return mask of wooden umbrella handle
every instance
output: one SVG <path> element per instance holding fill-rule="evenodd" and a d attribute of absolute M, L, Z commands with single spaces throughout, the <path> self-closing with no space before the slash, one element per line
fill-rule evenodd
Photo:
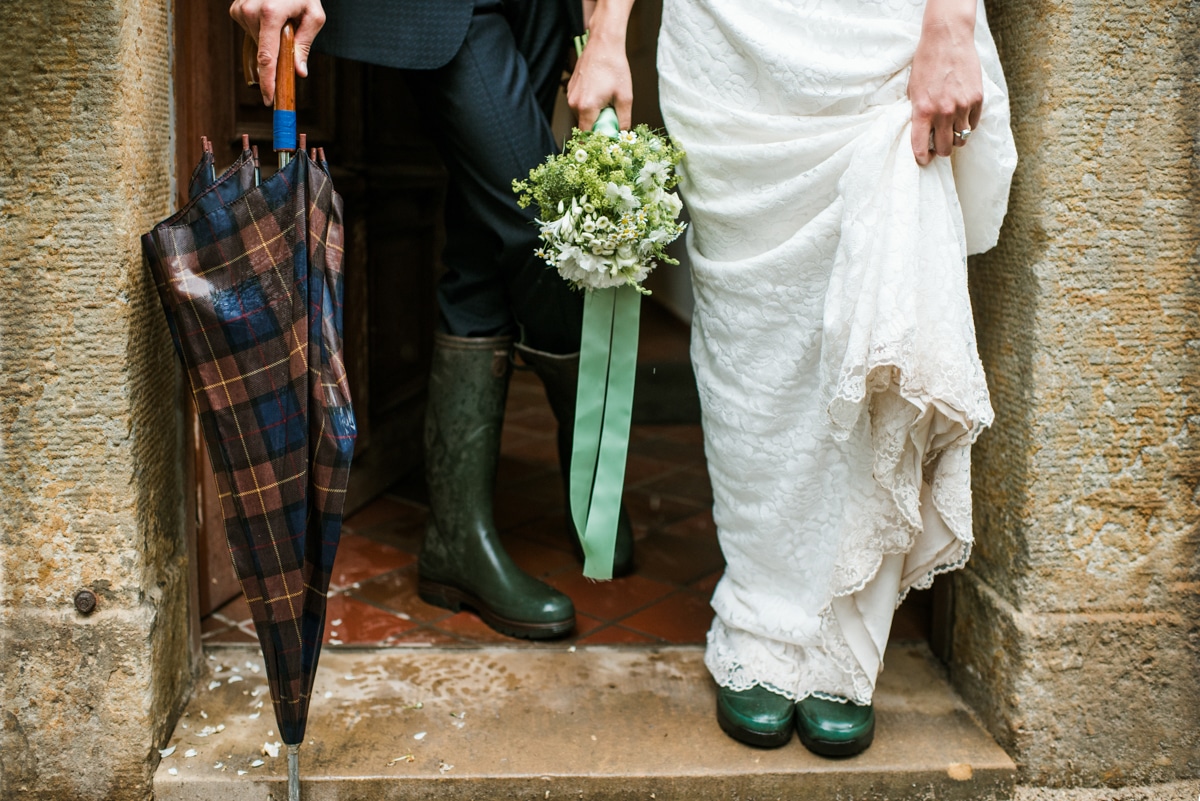
<path fill-rule="evenodd" d="M 292 25 L 288 22 L 281 31 L 280 49 L 277 64 L 273 119 L 274 149 L 277 153 L 280 168 L 286 166 L 297 146 L 296 124 L 294 34 Z"/>
<path fill-rule="evenodd" d="M 276 84 L 274 108 L 278 110 L 295 111 L 295 90 L 296 80 L 294 46 L 294 32 L 292 24 L 288 22 L 281 31 L 280 49 L 276 67 Z"/>

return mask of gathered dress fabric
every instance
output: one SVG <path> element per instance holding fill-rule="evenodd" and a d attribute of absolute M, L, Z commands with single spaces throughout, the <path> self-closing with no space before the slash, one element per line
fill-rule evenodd
<path fill-rule="evenodd" d="M 687 239 L 695 297 L 691 353 L 701 397 L 706 455 L 714 492 L 714 515 L 727 568 L 711 599 L 715 613 L 705 660 L 718 684 L 738 691 L 758 684 L 796 701 L 810 695 L 870 703 L 895 609 L 909 589 L 928 587 L 935 575 L 964 565 L 972 546 L 970 447 L 994 418 L 977 349 L 967 285 L 966 257 L 996 244 L 1016 161 L 1004 78 L 980 1 L 974 34 L 985 86 L 982 116 L 967 145 L 923 168 L 912 157 L 908 77 L 921 30 L 925 0 L 666 0 L 659 43 L 660 98 L 668 131 L 685 150 L 681 188 L 692 222 Z"/>

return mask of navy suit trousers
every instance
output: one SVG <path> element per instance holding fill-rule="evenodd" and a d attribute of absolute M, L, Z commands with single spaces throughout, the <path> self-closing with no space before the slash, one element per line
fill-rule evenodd
<path fill-rule="evenodd" d="M 448 64 L 433 70 L 406 73 L 425 118 L 430 120 L 450 176 L 445 221 L 447 243 L 443 258 L 446 269 L 437 289 L 442 328 L 451 335 L 475 337 L 511 334 L 530 347 L 555 353 L 578 351 L 583 298 L 532 252 L 538 245 L 535 208 L 519 209 L 511 185 L 556 150 L 550 120 L 564 61 L 575 27 L 562 0 L 477 0 L 464 43 Z"/>

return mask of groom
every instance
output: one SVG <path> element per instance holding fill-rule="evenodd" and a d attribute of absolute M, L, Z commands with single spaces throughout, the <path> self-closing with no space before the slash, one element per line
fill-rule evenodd
<path fill-rule="evenodd" d="M 319 31 L 318 49 L 333 55 L 403 69 L 450 173 L 445 210 L 445 273 L 436 289 L 440 316 L 430 375 L 425 441 L 431 516 L 419 559 L 419 595 L 427 602 L 456 611 L 468 606 L 493 628 L 511 636 L 536 639 L 566 635 L 575 625 L 571 599 L 520 570 L 503 550 L 492 516 L 492 495 L 513 348 L 540 378 L 559 425 L 558 443 L 564 486 L 569 472 L 583 298 L 533 254 L 538 238 L 531 211 L 518 208 L 510 184 L 557 150 L 549 123 L 569 42 L 582 28 L 581 0 L 324 0 L 262 0 L 234 0 L 230 13 L 258 44 L 259 76 L 264 102 L 272 103 L 279 32 L 289 18 L 296 26 L 297 74 L 307 75 L 307 56 Z M 632 530 L 622 509 L 613 575 L 632 570 Z M 578 541 L 568 514 L 568 530 L 578 552 Z"/>

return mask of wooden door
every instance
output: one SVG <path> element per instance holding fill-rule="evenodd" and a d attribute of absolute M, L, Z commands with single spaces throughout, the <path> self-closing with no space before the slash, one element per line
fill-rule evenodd
<path fill-rule="evenodd" d="M 441 214 L 446 175 L 431 143 L 420 128 L 400 73 L 314 54 L 310 58 L 310 78 L 297 80 L 298 126 L 312 146 L 324 146 L 344 205 L 346 237 L 344 336 L 345 357 L 359 431 L 346 507 L 350 513 L 419 467 L 424 396 L 435 318 L 434 285 L 442 239 Z M 180 204 L 186 201 L 186 182 L 201 154 L 200 136 L 213 140 L 219 170 L 239 155 L 241 134 L 248 134 L 263 154 L 264 177 L 271 175 L 271 112 L 262 105 L 259 91 L 242 81 L 240 59 L 243 33 L 228 15 L 228 3 L 211 0 L 175 0 L 176 177 Z M 237 596 L 239 589 L 225 542 L 220 504 L 192 404 L 188 399 L 190 509 L 195 549 L 196 608 L 200 618 Z"/>

